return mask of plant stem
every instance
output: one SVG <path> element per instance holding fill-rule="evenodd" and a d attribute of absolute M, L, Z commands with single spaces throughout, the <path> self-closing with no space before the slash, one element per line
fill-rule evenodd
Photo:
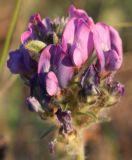
<path fill-rule="evenodd" d="M 80 145 L 77 147 L 79 147 L 79 151 L 77 156 L 77 160 L 85 160 L 85 157 L 84 146 L 81 142 Z"/>
<path fill-rule="evenodd" d="M 85 149 L 84 144 L 83 131 L 79 131 L 78 129 L 78 135 L 76 135 L 76 138 L 71 140 L 70 142 L 69 140 L 69 151 L 67 153 L 71 154 L 69 153 L 71 152 L 72 157 L 75 157 L 75 160 L 85 160 Z"/>
<path fill-rule="evenodd" d="M 7 57 L 8 53 L 8 51 L 12 37 L 16 24 L 20 9 L 21 1 L 22 0 L 16 0 L 16 5 L 12 18 L 11 22 L 7 35 L 4 47 L 1 55 L 0 62 L 0 71 L 1 71 L 3 67 Z"/>

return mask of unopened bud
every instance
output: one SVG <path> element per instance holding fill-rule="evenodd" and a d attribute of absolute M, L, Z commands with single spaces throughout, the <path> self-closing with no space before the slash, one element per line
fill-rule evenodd
<path fill-rule="evenodd" d="M 33 112 L 43 112 L 43 108 L 42 110 L 41 105 L 35 97 L 28 97 L 27 99 L 27 103 L 30 111 L 31 110 Z"/>

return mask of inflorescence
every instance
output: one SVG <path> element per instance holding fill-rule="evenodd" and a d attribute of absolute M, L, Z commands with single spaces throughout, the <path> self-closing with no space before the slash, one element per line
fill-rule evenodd
<path fill-rule="evenodd" d="M 84 10 L 78 9 L 77 10 L 72 4 L 69 9 L 69 16 L 66 18 L 57 18 L 53 20 L 48 18 L 42 19 L 39 14 L 35 14 L 29 19 L 29 23 L 26 31 L 21 36 L 21 43 L 18 49 L 9 53 L 9 58 L 7 65 L 10 70 L 13 74 L 19 74 L 20 76 L 30 88 L 30 95 L 27 99 L 27 103 L 30 110 L 37 113 L 42 119 L 54 119 L 59 129 L 59 135 L 66 137 L 72 133 L 77 134 L 77 128 L 86 127 L 93 121 L 99 120 L 99 116 L 102 109 L 113 105 L 118 102 L 120 98 L 124 93 L 124 85 L 113 79 L 116 72 L 121 66 L 123 60 L 122 41 L 117 31 L 111 26 L 100 22 L 94 23 L 93 19 L 87 15 L 87 14 Z"/>

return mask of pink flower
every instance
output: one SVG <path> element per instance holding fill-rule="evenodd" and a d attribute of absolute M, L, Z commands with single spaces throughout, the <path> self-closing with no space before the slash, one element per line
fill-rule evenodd
<path fill-rule="evenodd" d="M 93 49 L 93 38 L 91 30 L 92 24 L 93 26 L 93 21 L 83 10 L 79 10 L 77 9 L 72 5 L 69 10 L 69 18 L 68 22 L 65 27 L 62 37 L 62 47 L 66 53 L 67 51 L 68 53 L 71 57 L 73 64 L 78 67 L 82 67 L 80 66 L 85 63 L 88 58 L 91 54 Z"/>
<path fill-rule="evenodd" d="M 120 37 L 117 31 L 112 27 L 103 23 L 100 22 L 95 25 L 93 35 L 94 45 L 97 55 L 99 63 L 101 70 L 106 69 L 104 70 L 110 71 L 114 71 L 120 68 L 120 67 L 122 63 L 123 58 L 122 49 L 122 42 Z"/>

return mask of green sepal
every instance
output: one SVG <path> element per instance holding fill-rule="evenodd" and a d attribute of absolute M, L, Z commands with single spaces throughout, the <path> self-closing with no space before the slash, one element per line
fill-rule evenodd
<path fill-rule="evenodd" d="M 25 48 L 32 52 L 38 53 L 47 45 L 43 42 L 38 40 L 32 40 L 28 42 L 25 46 Z"/>
<path fill-rule="evenodd" d="M 56 33 L 54 33 L 53 36 L 53 42 L 54 44 L 58 44 L 59 40 L 59 39 Z"/>

